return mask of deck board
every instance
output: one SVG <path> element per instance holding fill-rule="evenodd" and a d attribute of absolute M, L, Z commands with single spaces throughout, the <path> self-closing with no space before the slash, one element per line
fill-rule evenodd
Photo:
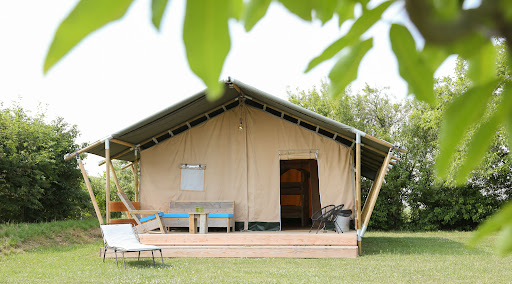
<path fill-rule="evenodd" d="M 325 233 L 319 232 L 318 234 L 298 231 L 283 231 L 281 232 L 243 232 L 221 233 L 196 234 L 180 233 L 158 234 L 140 234 L 139 236 L 141 243 L 162 246 L 185 246 L 189 245 L 202 246 L 296 246 L 357 246 L 357 237 L 355 231 L 338 234 L 334 232 L 329 232 Z"/>
<path fill-rule="evenodd" d="M 212 232 L 205 234 L 191 234 L 184 232 L 173 232 L 166 234 L 139 234 L 141 243 L 160 246 L 164 257 L 219 257 L 224 258 L 228 257 L 243 258 L 350 258 L 357 257 L 357 233 L 353 231 L 342 233 L 328 232 L 310 233 L 306 230 L 293 230 L 295 231 L 261 232 Z M 151 257 L 151 252 L 143 252 L 140 257 Z M 137 257 L 137 253 L 128 253 L 125 257 Z M 106 257 L 114 257 L 113 251 L 108 251 Z"/>

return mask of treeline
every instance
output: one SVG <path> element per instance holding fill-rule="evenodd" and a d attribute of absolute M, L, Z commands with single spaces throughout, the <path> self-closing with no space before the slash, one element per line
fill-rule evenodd
<path fill-rule="evenodd" d="M 79 148 L 75 141 L 79 133 L 76 127 L 68 125 L 61 117 L 47 123 L 44 114 L 39 113 L 31 117 L 23 108 L 17 105 L 6 109 L 0 104 L 0 223 L 11 222 L 36 222 L 80 218 L 84 213 L 89 214 L 90 202 L 88 195 L 81 188 L 82 179 L 76 161 L 65 162 L 62 157 L 67 153 L 73 152 Z"/>
<path fill-rule="evenodd" d="M 369 225 L 369 229 L 388 230 L 471 230 L 493 213 L 506 201 L 512 199 L 512 163 L 504 130 L 500 129 L 492 138 L 492 144 L 480 166 L 474 170 L 464 184 L 457 183 L 453 178 L 443 181 L 436 179 L 434 166 L 439 150 L 438 136 L 444 110 L 449 102 L 460 95 L 471 83 L 467 80 L 465 63 L 459 59 L 455 72 L 455 76 L 438 79 L 435 85 L 435 90 L 439 104 L 435 107 L 410 99 L 397 101 L 390 96 L 387 89 L 378 89 L 367 86 L 357 94 L 346 94 L 336 99 L 331 99 L 327 96 L 328 86 L 324 83 L 318 88 L 308 91 L 289 92 L 289 101 L 387 141 L 405 146 L 408 151 L 386 176 Z M 458 149 L 452 168 L 452 172 L 461 164 L 467 162 L 467 144 Z M 508 71 L 498 65 L 498 75 L 501 80 L 509 80 Z M 362 184 L 363 199 L 367 196 L 372 181 L 366 180 Z M 496 90 L 491 105 L 495 107 L 501 100 L 500 90 Z"/>

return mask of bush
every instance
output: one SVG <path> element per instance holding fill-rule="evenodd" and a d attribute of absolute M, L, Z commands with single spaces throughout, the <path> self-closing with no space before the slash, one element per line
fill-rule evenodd
<path fill-rule="evenodd" d="M 78 145 L 74 142 L 79 133 L 75 126 L 70 126 L 60 118 L 46 124 L 44 115 L 40 114 L 31 118 L 21 107 L 16 106 L 12 108 L 0 110 L 0 222 L 29 222 L 66 219 L 80 216 L 82 209 L 88 206 L 87 194 L 80 189 L 81 174 L 75 161 L 64 162 L 63 156 L 78 149 Z"/>

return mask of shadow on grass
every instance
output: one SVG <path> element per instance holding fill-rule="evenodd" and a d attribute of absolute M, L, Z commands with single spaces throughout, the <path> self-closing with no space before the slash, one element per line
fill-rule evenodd
<path fill-rule="evenodd" d="M 445 238 L 439 237 L 366 237 L 363 242 L 363 255 L 393 254 L 398 255 L 424 254 L 429 255 L 479 255 L 486 254 L 484 251 L 468 247 L 462 243 Z"/>
<path fill-rule="evenodd" d="M 158 258 L 158 261 L 155 257 L 155 263 L 152 262 L 154 261 L 150 258 L 142 258 L 139 260 L 131 258 L 126 258 L 125 260 L 126 266 L 126 268 L 150 269 L 161 268 L 165 268 L 169 266 L 164 263 L 163 265 L 160 258 Z M 124 269 L 123 262 L 122 258 L 118 258 L 118 267 Z M 114 257 L 114 259 L 109 259 L 115 264 L 116 261 Z"/>

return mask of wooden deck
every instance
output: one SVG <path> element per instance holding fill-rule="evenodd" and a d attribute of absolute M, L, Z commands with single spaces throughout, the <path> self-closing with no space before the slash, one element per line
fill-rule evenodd
<path fill-rule="evenodd" d="M 217 232 L 202 234 L 177 233 L 173 232 L 166 234 L 139 234 L 141 243 L 155 245 L 162 247 L 164 257 L 224 257 L 247 258 L 357 258 L 357 237 L 355 231 L 343 233 L 328 232 L 310 233 L 306 230 L 296 231 L 262 232 Z M 150 252 L 140 256 L 151 256 Z M 108 258 L 114 255 L 107 253 Z M 131 256 L 136 257 L 136 252 Z"/>

